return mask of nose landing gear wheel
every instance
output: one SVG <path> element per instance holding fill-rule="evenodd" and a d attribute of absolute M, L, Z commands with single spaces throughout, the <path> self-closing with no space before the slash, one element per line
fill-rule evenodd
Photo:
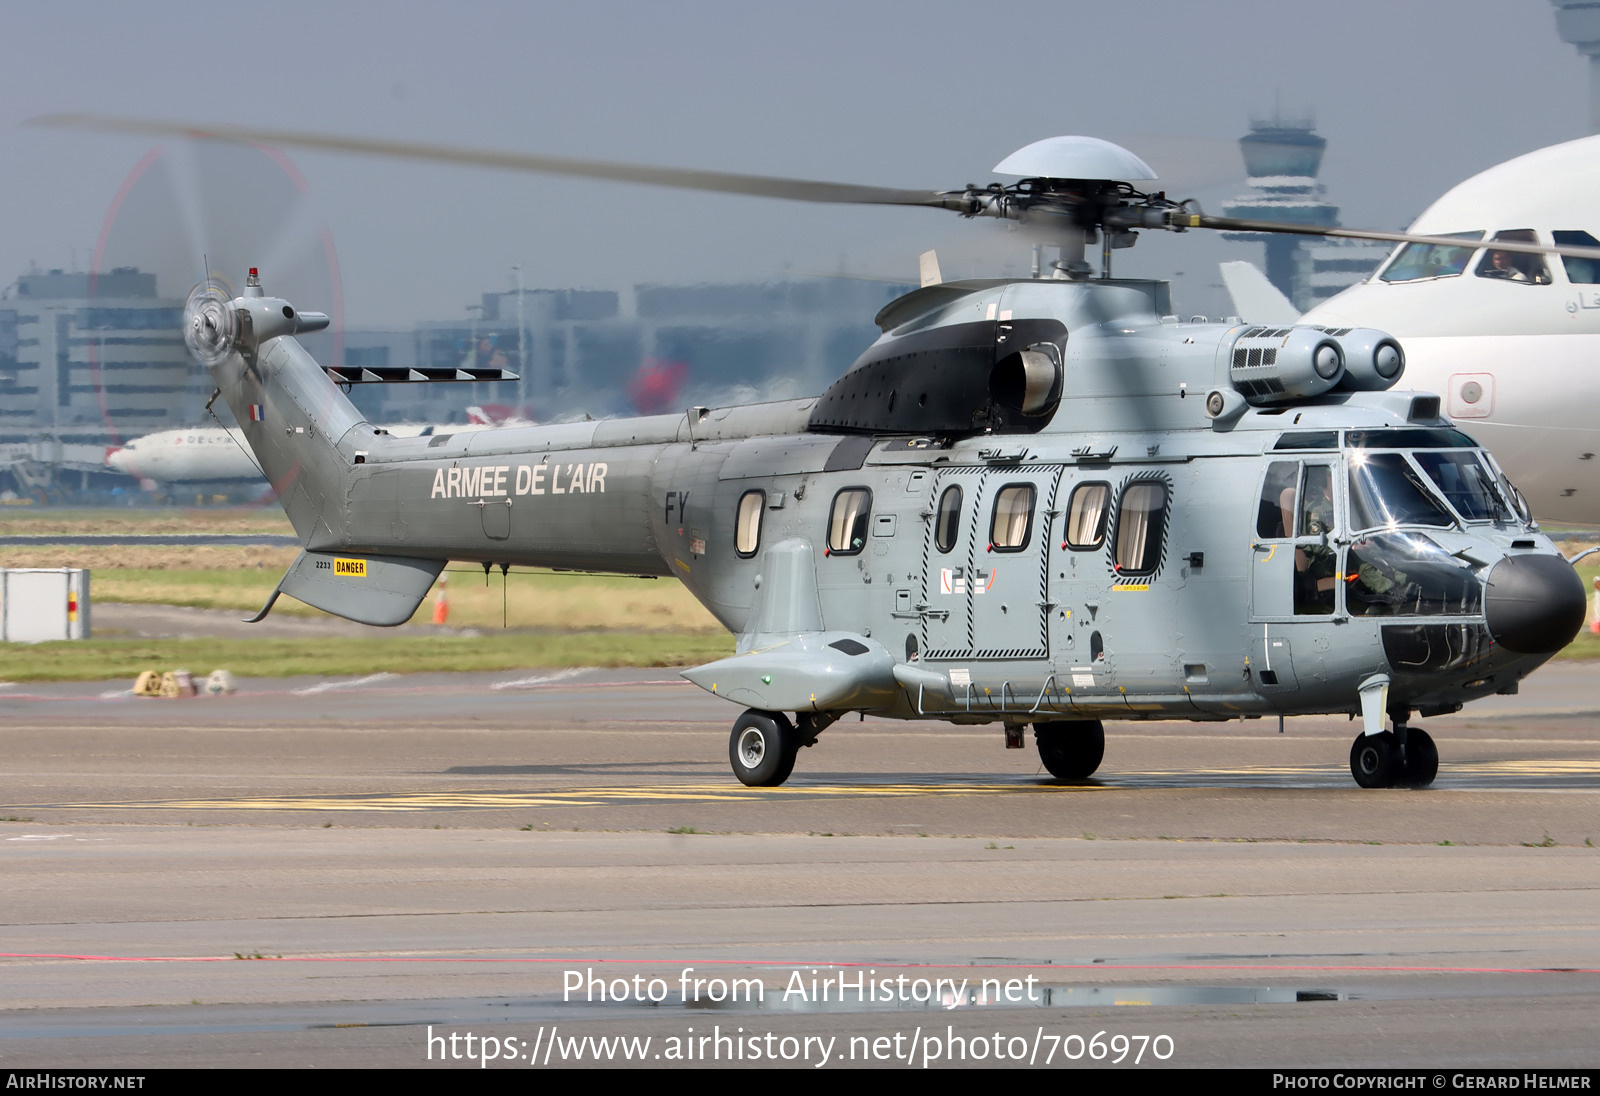
<path fill-rule="evenodd" d="M 1392 732 L 1386 731 L 1376 735 L 1362 735 L 1357 737 L 1352 746 L 1350 756 L 1350 767 L 1353 778 L 1362 788 L 1377 788 L 1394 786 L 1402 776 L 1402 762 L 1398 741 Z"/>
<path fill-rule="evenodd" d="M 1078 781 L 1086 779 L 1099 767 L 1104 751 L 1104 724 L 1098 720 L 1055 723 L 1035 724 L 1036 742 L 1041 762 L 1050 773 L 1059 780 Z"/>
<path fill-rule="evenodd" d="M 783 713 L 749 709 L 733 725 L 729 743 L 729 757 L 734 774 L 744 785 L 759 787 L 783 785 L 792 772 L 800 742 L 793 725 Z"/>
<path fill-rule="evenodd" d="M 1406 735 L 1405 754 L 1401 781 L 1405 784 L 1414 787 L 1425 787 L 1432 784 L 1437 774 L 1439 757 L 1436 745 L 1427 731 L 1409 727 Z"/>

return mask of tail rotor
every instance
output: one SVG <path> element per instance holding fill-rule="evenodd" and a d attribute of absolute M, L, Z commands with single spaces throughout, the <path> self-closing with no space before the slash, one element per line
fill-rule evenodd
<path fill-rule="evenodd" d="M 184 339 L 190 353 L 197 362 L 209 368 L 218 365 L 232 353 L 238 333 L 238 317 L 231 304 L 232 295 L 221 281 L 208 278 L 191 289 L 184 308 Z"/>

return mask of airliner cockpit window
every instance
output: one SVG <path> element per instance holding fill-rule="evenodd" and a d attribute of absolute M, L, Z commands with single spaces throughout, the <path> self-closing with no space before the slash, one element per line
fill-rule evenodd
<path fill-rule="evenodd" d="M 1378 277 L 1386 283 L 1456 276 L 1463 272 L 1476 247 L 1412 243 L 1404 246 Z M 1443 234 L 1448 237 L 1471 241 L 1480 241 L 1485 233 L 1480 231 Z"/>
<path fill-rule="evenodd" d="M 1490 248 L 1478 262 L 1475 273 L 1479 277 L 1537 285 L 1550 284 L 1552 278 L 1542 255 Z M 1493 242 L 1537 243 L 1533 229 L 1499 231 L 1493 238 Z"/>
<path fill-rule="evenodd" d="M 1600 284 L 1600 259 L 1569 256 L 1562 256 L 1562 260 L 1569 282 L 1576 284 Z M 1553 242 L 1557 245 L 1600 248 L 1600 241 L 1586 231 L 1578 230 L 1557 230 L 1552 233 Z"/>

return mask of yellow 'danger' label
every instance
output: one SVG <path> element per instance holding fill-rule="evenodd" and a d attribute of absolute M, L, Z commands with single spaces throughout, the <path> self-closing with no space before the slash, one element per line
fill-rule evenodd
<path fill-rule="evenodd" d="M 367 560 L 361 559 L 335 558 L 334 563 L 334 571 L 337 576 L 346 577 L 367 577 Z"/>

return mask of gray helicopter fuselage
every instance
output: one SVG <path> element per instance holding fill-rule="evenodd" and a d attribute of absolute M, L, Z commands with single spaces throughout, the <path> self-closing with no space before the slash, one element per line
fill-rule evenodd
<path fill-rule="evenodd" d="M 870 374 L 819 399 L 403 439 L 369 425 L 291 336 L 261 338 L 214 368 L 217 378 L 306 546 L 283 590 L 369 624 L 406 619 L 446 560 L 676 577 L 739 639 L 739 655 L 686 675 L 719 695 L 764 711 L 859 711 L 970 722 L 1235 717 L 1363 710 L 1362 690 L 1386 682 L 1388 710 L 1447 712 L 1478 696 L 1510 690 L 1553 651 L 1525 603 L 1551 594 L 1570 617 L 1571 592 L 1552 544 L 1506 501 L 1514 492 L 1472 442 L 1438 415 L 1438 398 L 1406 391 L 1336 390 L 1249 407 L 1238 397 L 1248 338 L 1288 345 L 1291 332 L 1161 319 L 1164 286 L 1026 281 L 935 286 L 885 308 L 876 362 L 891 391 L 873 391 Z M 959 331 L 961 345 L 999 361 L 1031 321 L 1061 332 L 1036 344 L 1058 357 L 1047 409 L 1031 417 L 1003 400 L 972 413 L 983 430 L 878 430 L 851 419 L 851 402 L 961 408 L 957 389 L 918 393 L 914 381 L 940 367 L 921 332 Z M 1497 599 L 1491 573 L 1519 578 L 1518 593 Z"/>

